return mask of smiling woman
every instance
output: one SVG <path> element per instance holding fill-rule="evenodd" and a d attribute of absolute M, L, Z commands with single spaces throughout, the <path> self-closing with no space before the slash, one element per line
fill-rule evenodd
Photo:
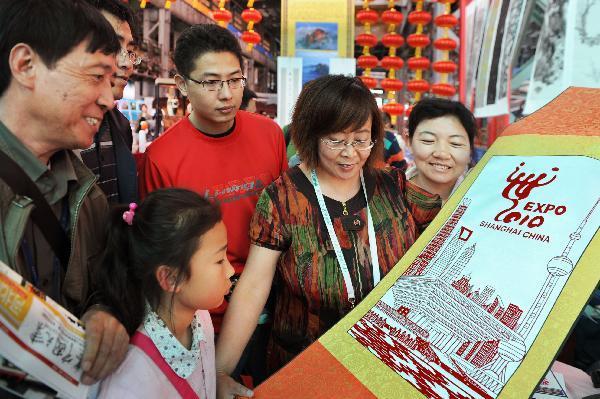
<path fill-rule="evenodd" d="M 442 99 L 429 98 L 421 101 L 415 105 L 409 117 L 408 129 L 410 149 L 414 157 L 415 166 L 407 171 L 407 177 L 413 182 L 422 188 L 432 193 L 440 195 L 445 202 L 457 185 L 461 182 L 469 167 L 476 129 L 475 119 L 471 112 L 459 102 Z"/>
<path fill-rule="evenodd" d="M 391 269 L 414 242 L 422 230 L 438 212 L 441 202 L 439 198 L 406 181 L 404 174 L 397 169 L 391 172 L 375 169 L 372 165 L 381 158 L 383 129 L 380 112 L 370 91 L 359 79 L 333 75 L 319 78 L 306 85 L 297 101 L 290 128 L 292 137 L 303 163 L 289 170 L 262 192 L 250 228 L 252 244 L 245 268 L 231 299 L 218 342 L 217 368 L 225 374 L 231 373 L 266 301 L 276 270 L 281 279 L 275 287 L 275 309 L 268 353 L 270 372 L 276 371 L 330 328 L 366 296 Z M 221 389 L 226 390 L 230 383 L 226 375 L 221 375 Z"/>

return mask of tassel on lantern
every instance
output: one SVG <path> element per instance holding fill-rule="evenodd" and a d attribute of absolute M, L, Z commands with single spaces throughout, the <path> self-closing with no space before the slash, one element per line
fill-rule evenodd
<path fill-rule="evenodd" d="M 371 89 L 375 88 L 377 85 L 377 79 L 370 77 L 370 73 L 371 69 L 377 66 L 379 61 L 375 56 L 371 55 L 369 49 L 377 44 L 378 40 L 376 36 L 371 33 L 371 25 L 377 22 L 379 16 L 377 12 L 369 8 L 369 0 L 364 0 L 363 5 L 363 9 L 358 12 L 356 16 L 357 20 L 364 25 L 364 33 L 358 35 L 356 40 L 359 45 L 363 47 L 363 55 L 359 56 L 357 62 L 358 66 L 364 69 L 363 75 L 360 77 L 364 84 Z"/>
<path fill-rule="evenodd" d="M 262 19 L 262 14 L 257 10 L 253 8 L 254 0 L 248 0 L 247 7 L 249 7 L 242 12 L 242 19 L 248 24 L 247 29 L 242 35 L 242 40 L 247 43 L 247 47 L 248 51 L 251 51 L 253 46 L 261 42 L 261 35 L 254 31 L 254 24 L 259 23 Z"/>
<path fill-rule="evenodd" d="M 175 0 L 166 0 L 165 3 L 165 9 L 170 9 L 171 5 L 177 1 Z"/>
<path fill-rule="evenodd" d="M 449 37 L 448 31 L 458 23 L 457 18 L 451 14 L 451 4 L 457 0 L 438 0 L 438 2 L 444 4 L 444 13 L 435 18 L 434 23 L 437 27 L 444 29 L 444 33 L 442 37 L 434 41 L 434 47 L 442 52 L 442 60 L 434 62 L 432 66 L 433 70 L 440 74 L 440 82 L 432 85 L 431 90 L 436 96 L 453 97 L 456 93 L 456 88 L 452 85 L 448 83 L 448 74 L 456 72 L 457 66 L 455 63 L 449 60 L 449 52 L 456 49 L 457 43 Z"/>
<path fill-rule="evenodd" d="M 416 33 L 409 35 L 407 42 L 409 46 L 415 48 L 414 57 L 411 57 L 407 62 L 409 69 L 415 71 L 415 78 L 407 83 L 407 89 L 414 93 L 414 98 L 415 102 L 420 100 L 422 93 L 429 92 L 429 83 L 423 79 L 423 71 L 429 69 L 430 63 L 428 59 L 422 56 L 422 49 L 430 45 L 430 39 L 428 35 L 423 33 L 423 29 L 425 25 L 429 24 L 432 18 L 430 13 L 423 10 L 423 0 L 413 0 L 416 4 L 415 10 L 408 15 L 408 20 L 411 25 L 416 25 Z"/>
<path fill-rule="evenodd" d="M 218 25 L 222 27 L 226 27 L 229 22 L 230 22 L 232 18 L 232 14 L 229 10 L 225 9 L 225 6 L 226 0 L 220 0 L 219 3 L 219 9 L 214 11 L 213 11 L 212 15 L 214 20 L 218 22 Z"/>

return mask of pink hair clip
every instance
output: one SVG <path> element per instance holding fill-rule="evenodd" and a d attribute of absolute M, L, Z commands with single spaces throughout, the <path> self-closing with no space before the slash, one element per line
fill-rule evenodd
<path fill-rule="evenodd" d="M 135 209 L 137 208 L 137 204 L 133 202 L 129 204 L 129 210 L 124 212 L 123 215 L 123 219 L 127 224 L 131 226 L 133 222 L 133 218 L 135 214 Z"/>

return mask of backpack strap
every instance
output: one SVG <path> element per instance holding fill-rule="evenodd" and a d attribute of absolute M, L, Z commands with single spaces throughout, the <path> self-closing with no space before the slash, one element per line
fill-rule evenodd
<path fill-rule="evenodd" d="M 138 347 L 147 355 L 164 374 L 182 398 L 189 399 L 199 399 L 199 397 L 194 391 L 187 381 L 176 374 L 171 368 L 159 352 L 151 338 L 136 330 L 130 341 L 131 344 Z"/>
<path fill-rule="evenodd" d="M 0 149 L 0 179 L 5 181 L 15 194 L 26 196 L 33 200 L 35 207 L 31 213 L 32 221 L 36 224 L 51 247 L 65 272 L 67 268 L 71 249 L 70 241 L 65 230 L 64 230 L 49 204 L 37 186 L 19 165 Z"/>

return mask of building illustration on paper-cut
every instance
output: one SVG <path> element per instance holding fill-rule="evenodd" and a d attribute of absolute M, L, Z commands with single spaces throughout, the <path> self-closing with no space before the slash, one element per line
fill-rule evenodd
<path fill-rule="evenodd" d="M 563 160 L 561 167 L 552 168 L 551 173 L 515 173 L 533 162 L 521 162 L 505 180 L 508 184 L 502 193 L 503 200 L 474 200 L 485 194 L 479 194 L 475 186 L 470 189 L 444 225 L 383 297 L 347 332 L 428 398 L 495 398 L 523 359 L 567 281 L 585 247 L 598 229 L 600 209 L 600 194 L 597 188 L 589 189 L 591 196 L 584 202 L 588 208 L 580 209 L 578 218 L 565 225 L 563 215 L 575 217 L 574 204 L 542 202 L 539 198 L 557 198 L 552 192 L 543 192 L 552 182 L 560 192 L 560 187 L 554 181 L 566 167 Z M 539 248 L 539 252 L 529 254 L 535 262 L 525 256 L 521 275 L 507 275 L 502 269 L 503 262 L 515 262 L 509 253 L 511 240 L 521 243 L 522 248 Z M 520 295 L 508 286 L 506 280 L 522 283 L 528 295 Z M 514 167 L 513 157 L 506 157 L 495 164 Z M 489 260 L 487 272 L 477 265 L 482 259 Z M 497 179 L 502 172 L 498 167 L 489 176 Z M 493 235 L 504 234 L 502 243 Z M 557 229 L 561 225 L 570 227 L 570 231 Z M 512 201 L 512 206 L 506 210 L 506 200 Z M 599 161 L 590 160 L 597 169 Z M 497 254 L 495 259 L 489 257 L 489 252 Z M 542 231 L 543 224 L 553 225 Z"/>

